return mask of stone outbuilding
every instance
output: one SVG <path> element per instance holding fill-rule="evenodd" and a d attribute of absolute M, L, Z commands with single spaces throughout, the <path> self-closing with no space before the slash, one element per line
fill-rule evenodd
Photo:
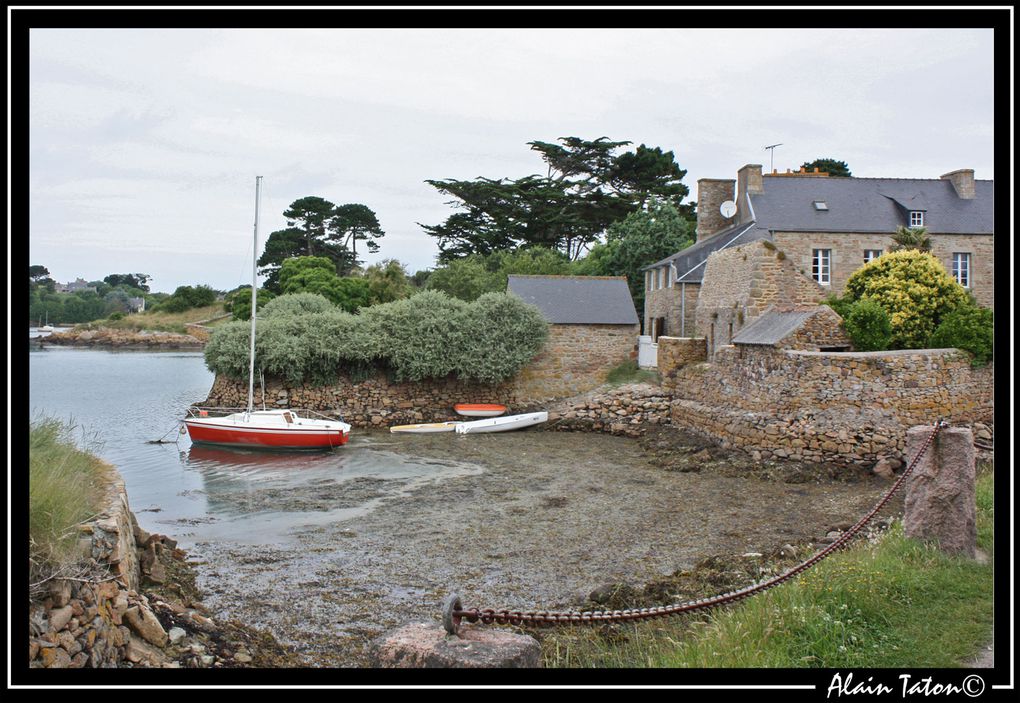
<path fill-rule="evenodd" d="M 509 275 L 507 290 L 529 303 L 535 305 L 550 324 L 550 335 L 543 351 L 515 380 L 519 391 L 530 397 L 566 397 L 584 393 L 604 383 L 607 372 L 627 360 L 635 359 L 640 323 L 628 285 L 625 277 Z"/>
<path fill-rule="evenodd" d="M 734 336 L 732 342 L 738 349 L 755 347 L 788 350 L 815 351 L 851 351 L 852 343 L 842 325 L 842 318 L 831 308 L 825 305 L 804 307 L 772 307 Z"/>

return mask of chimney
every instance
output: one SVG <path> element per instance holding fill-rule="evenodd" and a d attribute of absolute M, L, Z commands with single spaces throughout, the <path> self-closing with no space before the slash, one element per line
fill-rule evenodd
<path fill-rule="evenodd" d="M 741 222 L 751 220 L 746 194 L 761 194 L 764 190 L 763 186 L 762 165 L 748 164 L 738 170 L 738 193 L 736 221 Z"/>
<path fill-rule="evenodd" d="M 960 169 L 943 175 L 940 178 L 951 182 L 959 198 L 964 199 L 973 199 L 975 196 L 975 190 L 974 169 Z"/>
<path fill-rule="evenodd" d="M 698 189 L 696 241 L 700 241 L 707 238 L 733 224 L 735 218 L 726 218 L 719 212 L 720 205 L 727 200 L 734 200 L 735 181 L 731 179 L 714 179 L 704 178 L 698 180 Z"/>

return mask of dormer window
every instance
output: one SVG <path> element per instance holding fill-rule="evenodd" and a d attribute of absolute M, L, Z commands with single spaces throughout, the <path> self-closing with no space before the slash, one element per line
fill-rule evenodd
<path fill-rule="evenodd" d="M 910 211 L 910 227 L 920 227 L 924 226 L 924 211 Z"/>
<path fill-rule="evenodd" d="M 818 211 L 828 211 L 828 206 L 826 201 L 819 200 L 815 200 L 813 203 L 814 208 Z"/>

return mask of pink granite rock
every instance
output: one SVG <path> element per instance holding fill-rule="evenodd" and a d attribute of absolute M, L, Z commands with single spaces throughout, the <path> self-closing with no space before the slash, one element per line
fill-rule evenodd
<path fill-rule="evenodd" d="M 966 428 L 944 428 L 917 464 L 906 482 L 904 530 L 908 537 L 937 543 L 944 552 L 975 558 L 976 550 L 975 453 L 972 432 Z M 905 453 L 907 461 L 911 461 L 931 431 L 930 426 L 918 426 L 908 430 Z"/>
<path fill-rule="evenodd" d="M 540 666 L 540 646 L 535 638 L 487 626 L 475 627 L 463 625 L 458 635 L 449 635 L 439 623 L 415 623 L 403 627 L 377 640 L 373 648 L 374 666 L 386 668 L 535 668 Z"/>

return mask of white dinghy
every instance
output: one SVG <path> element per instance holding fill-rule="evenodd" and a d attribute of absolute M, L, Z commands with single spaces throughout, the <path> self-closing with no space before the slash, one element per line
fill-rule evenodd
<path fill-rule="evenodd" d="M 404 425 L 390 426 L 390 433 L 426 433 L 449 432 L 453 431 L 461 423 L 455 422 L 442 422 L 440 423 L 425 423 Z"/>
<path fill-rule="evenodd" d="M 455 429 L 458 434 L 495 432 L 509 431 L 523 428 L 546 422 L 548 418 L 548 412 L 539 412 L 519 415 L 498 417 L 468 422 L 459 423 Z"/>

